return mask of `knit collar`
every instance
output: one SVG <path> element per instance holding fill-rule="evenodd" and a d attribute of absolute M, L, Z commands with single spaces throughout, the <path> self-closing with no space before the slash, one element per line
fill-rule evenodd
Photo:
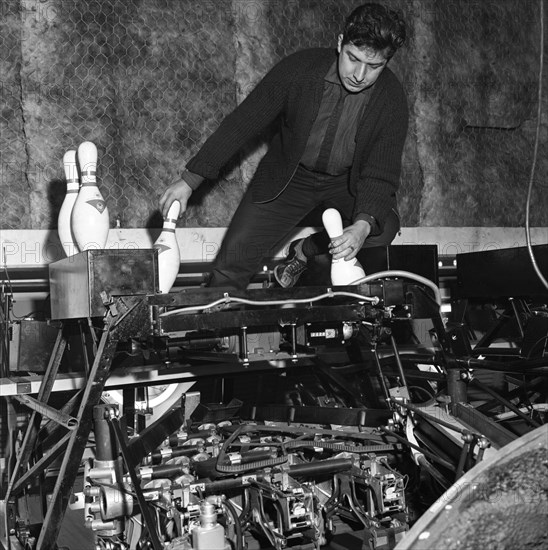
<path fill-rule="evenodd" d="M 342 85 L 338 74 L 337 65 L 337 60 L 335 60 L 331 65 L 327 73 L 324 78 L 325 81 L 335 84 Z"/>

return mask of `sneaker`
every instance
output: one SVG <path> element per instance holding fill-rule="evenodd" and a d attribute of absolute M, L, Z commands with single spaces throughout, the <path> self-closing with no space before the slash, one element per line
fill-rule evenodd
<path fill-rule="evenodd" d="M 307 261 L 298 258 L 295 249 L 296 245 L 300 242 L 299 240 L 291 243 L 289 249 L 286 259 L 274 268 L 274 277 L 281 287 L 286 288 L 293 287 L 307 267 Z"/>

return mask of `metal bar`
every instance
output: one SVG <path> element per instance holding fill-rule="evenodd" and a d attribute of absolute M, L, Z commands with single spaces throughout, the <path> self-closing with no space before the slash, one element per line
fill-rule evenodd
<path fill-rule="evenodd" d="M 306 307 L 279 309 L 254 309 L 250 310 L 202 313 L 178 313 L 167 316 L 159 316 L 158 325 L 162 335 L 167 335 L 188 330 L 204 330 L 223 329 L 227 327 L 256 326 L 287 326 L 293 324 L 303 324 L 307 322 L 350 321 L 361 321 L 367 318 L 373 318 L 377 315 L 371 312 L 372 306 L 355 304 L 357 305 L 333 305 L 326 307 Z"/>
<path fill-rule="evenodd" d="M 402 362 L 399 354 L 394 336 L 391 333 L 390 338 L 391 346 L 393 350 L 396 362 L 403 386 L 407 388 L 407 383 L 404 371 Z"/>
<path fill-rule="evenodd" d="M 391 397 L 388 389 L 380 361 L 377 348 L 375 347 L 373 353 L 378 374 L 383 392 L 387 401 Z"/>
<path fill-rule="evenodd" d="M 424 468 L 445 490 L 449 489 L 450 485 L 451 485 L 439 471 L 432 465 L 427 461 L 425 456 L 418 456 L 417 460 L 420 466 Z"/>
<path fill-rule="evenodd" d="M 79 422 L 78 428 L 72 431 L 58 476 L 36 546 L 36 550 L 49 550 L 55 546 L 61 524 L 80 465 L 81 460 L 92 428 L 93 414 L 93 407 L 99 403 L 107 375 L 110 368 L 118 340 L 110 331 L 114 320 L 109 316 L 106 323 L 82 398 L 77 417 Z"/>
<path fill-rule="evenodd" d="M 528 416 L 512 403 L 506 399 L 493 389 L 474 378 L 473 377 L 470 383 L 488 393 L 492 396 L 502 404 L 512 411 L 518 416 L 534 427 L 537 428 L 542 425 Z"/>
<path fill-rule="evenodd" d="M 428 414 L 423 411 L 418 407 L 409 403 L 405 403 L 397 399 L 391 397 L 390 400 L 394 403 L 418 414 L 425 419 L 438 424 L 461 434 L 462 435 L 469 435 L 470 431 L 466 429 L 462 429 L 455 426 L 447 422 Z"/>
<path fill-rule="evenodd" d="M 183 425 L 185 417 L 185 412 L 183 407 L 177 407 L 169 410 L 160 418 L 142 431 L 138 437 L 133 438 L 127 445 L 131 459 L 127 467 L 134 467 L 142 461 L 148 454 L 152 452 L 159 446 L 161 442 L 167 438 Z"/>
<path fill-rule="evenodd" d="M 452 368 L 447 368 L 447 392 L 451 399 L 451 409 L 456 403 L 467 402 L 467 384 L 461 375 L 461 369 L 450 367 Z"/>
<path fill-rule="evenodd" d="M 60 425 L 65 427 L 70 430 L 74 430 L 78 425 L 78 420 L 70 415 L 65 414 L 42 402 L 28 395 L 21 395 L 12 397 L 29 408 L 35 411 Z"/>
<path fill-rule="evenodd" d="M 502 326 L 508 322 L 511 317 L 507 308 L 496 321 L 486 332 L 475 345 L 473 349 L 487 347 L 493 342 Z"/>
<path fill-rule="evenodd" d="M 463 422 L 469 426 L 478 433 L 486 437 L 492 444 L 495 449 L 498 449 L 518 438 L 508 430 L 492 421 L 492 420 L 480 413 L 470 405 L 466 403 L 457 403 L 454 408 L 453 414 Z"/>
<path fill-rule="evenodd" d="M 466 358 L 457 358 L 453 359 L 454 364 L 465 369 L 492 370 L 512 374 L 533 374 L 540 375 L 547 372 L 546 358 L 526 359 L 522 359 L 514 361 L 504 362 L 500 362 L 484 359 L 479 359 L 472 357 Z"/>
<path fill-rule="evenodd" d="M 240 340 L 240 356 L 241 360 L 245 363 L 249 362 L 248 348 L 247 337 L 247 326 L 240 326 L 240 332 L 239 336 Z"/>
<path fill-rule="evenodd" d="M 94 356 L 97 352 L 97 348 L 98 342 L 97 336 L 95 332 L 95 328 L 93 327 L 92 320 L 89 316 L 87 319 L 88 328 L 89 327 L 93 345 L 93 350 Z"/>
<path fill-rule="evenodd" d="M 140 385 L 153 385 L 173 383 L 186 383 L 190 385 L 196 379 L 223 374 L 236 374 L 242 372 L 276 370 L 283 368 L 295 368 L 295 364 L 291 360 L 289 353 L 279 353 L 275 357 L 277 364 L 273 366 L 268 359 L 254 360 L 245 365 L 237 358 L 222 361 L 220 353 L 213 357 L 207 357 L 208 363 L 200 364 L 200 370 L 189 364 L 185 357 L 185 362 L 179 364 L 175 359 L 168 365 L 161 363 L 150 365 L 113 369 L 105 385 L 106 388 L 116 388 Z M 66 375 L 59 375 L 55 382 L 54 391 L 58 392 L 79 390 L 85 388 L 86 380 L 81 374 L 72 374 Z M 12 379 L 0 379 L 0 397 L 9 397 L 22 393 L 17 391 L 17 383 Z M 42 377 L 35 376 L 29 384 L 34 391 L 27 391 L 23 393 L 36 393 Z M 309 364 L 311 355 L 299 354 L 299 365 Z M 29 377 L 17 377 L 22 383 L 26 383 Z M 192 354 L 191 359 L 200 356 Z"/>
<path fill-rule="evenodd" d="M 0 297 L 4 297 L 4 305 L 3 303 L 0 310 L 3 314 L 3 319 L 2 320 L 3 329 L 1 337 L 2 345 L 0 352 L 0 373 L 2 376 L 6 376 L 9 370 L 10 360 L 9 331 L 10 326 L 9 317 L 10 302 L 11 298 L 9 294 L 4 294 L 3 287 L 0 293 Z"/>
<path fill-rule="evenodd" d="M 465 442 L 461 450 L 459 461 L 456 472 L 455 481 L 459 479 L 463 475 L 464 471 L 465 463 L 470 451 L 474 447 L 469 442 Z"/>
<path fill-rule="evenodd" d="M 433 453 L 421 447 L 410 442 L 405 438 L 384 427 L 378 428 L 385 433 L 390 435 L 396 438 L 400 442 L 405 445 L 415 449 L 433 461 L 438 463 L 446 468 L 450 470 L 454 470 L 454 465 L 447 461 L 439 457 Z"/>
<path fill-rule="evenodd" d="M 518 328 L 520 335 L 521 339 L 523 339 L 524 335 L 524 329 L 520 318 L 518 309 L 515 302 L 514 298 L 510 297 L 509 301 L 511 305 Z M 520 303 L 521 305 L 521 300 Z"/>
<path fill-rule="evenodd" d="M 135 471 L 133 460 L 129 451 L 125 437 L 117 417 L 109 416 L 108 420 L 113 427 L 120 447 L 120 451 L 126 463 L 128 470 L 141 512 L 144 522 L 147 527 L 151 541 L 154 550 L 162 550 L 164 547 L 159 538 L 148 504 L 145 499 L 142 491 L 140 481 Z"/>
<path fill-rule="evenodd" d="M 52 421 L 49 421 L 42 425 L 38 434 L 38 437 L 43 448 L 48 449 L 51 442 L 55 443 L 61 437 L 65 435 L 65 432 L 60 430 L 64 429 Z M 78 390 L 59 411 L 66 414 L 72 414 L 77 407 L 82 393 Z"/>
<path fill-rule="evenodd" d="M 24 488 L 27 482 L 39 473 L 43 472 L 64 450 L 72 434 L 69 432 L 53 446 L 48 449 L 48 454 L 44 456 L 20 477 L 15 483 L 12 490 L 13 494 L 17 494 L 20 490 Z"/>
<path fill-rule="evenodd" d="M 90 369 L 89 359 L 88 354 L 86 337 L 83 329 L 84 321 L 81 319 L 79 319 L 78 322 L 82 350 L 84 361 L 84 371 L 86 374 L 86 376 L 89 375 Z M 94 351 L 96 354 L 96 345 Z"/>
<path fill-rule="evenodd" d="M 297 358 L 297 327 L 295 323 L 290 324 L 291 334 L 291 354 L 292 358 Z"/>

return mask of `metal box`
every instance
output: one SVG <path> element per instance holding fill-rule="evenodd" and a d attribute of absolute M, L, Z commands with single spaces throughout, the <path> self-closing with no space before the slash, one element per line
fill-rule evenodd
<path fill-rule="evenodd" d="M 13 325 L 13 340 L 10 355 L 14 352 L 13 362 L 9 368 L 13 371 L 25 371 L 37 373 L 42 373 L 46 370 L 57 336 L 59 328 L 46 322 L 32 319 L 24 319 Z"/>
<path fill-rule="evenodd" d="M 82 318 L 104 316 L 105 309 L 101 293 L 105 292 L 111 296 L 119 296 L 152 294 L 158 291 L 158 259 L 157 250 L 152 249 L 118 250 L 88 250 L 56 262 L 49 265 L 51 309 L 52 319 Z"/>
<path fill-rule="evenodd" d="M 368 275 L 385 270 L 398 270 L 407 271 L 419 275 L 428 279 L 437 285 L 438 283 L 438 254 L 437 245 L 391 245 L 384 247 L 378 247 L 364 248 L 359 252 L 358 257 Z"/>
<path fill-rule="evenodd" d="M 548 292 L 534 270 L 527 246 L 468 253 L 457 254 L 457 279 L 458 297 L 467 298 L 526 297 L 534 298 L 539 297 L 546 298 Z M 532 249 L 539 269 L 545 276 L 548 272 L 548 245 L 534 245 Z"/>

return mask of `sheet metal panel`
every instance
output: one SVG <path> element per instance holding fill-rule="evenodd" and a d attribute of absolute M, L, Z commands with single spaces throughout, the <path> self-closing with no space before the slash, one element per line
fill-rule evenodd
<path fill-rule="evenodd" d="M 56 262 L 49 265 L 50 290 L 52 319 L 65 319 L 103 316 L 106 310 L 100 293 L 105 292 L 111 296 L 142 295 L 157 293 L 158 270 L 157 251 L 153 249 L 119 250 L 101 250 L 88 250 Z"/>

